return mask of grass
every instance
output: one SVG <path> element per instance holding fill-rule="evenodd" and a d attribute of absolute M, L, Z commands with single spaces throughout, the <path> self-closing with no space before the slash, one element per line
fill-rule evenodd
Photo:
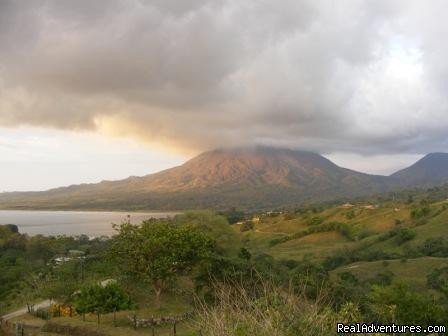
<path fill-rule="evenodd" d="M 420 246 L 426 239 L 435 237 L 448 236 L 448 210 L 442 208 L 447 202 L 435 203 L 431 205 L 431 214 L 422 220 L 411 220 L 412 205 L 395 202 L 385 204 L 381 204 L 377 209 L 365 209 L 361 204 L 348 209 L 337 206 L 329 208 L 319 212 L 313 212 L 309 211 L 303 214 L 297 214 L 291 218 L 291 216 L 280 215 L 273 217 L 266 216 L 256 223 L 254 229 L 240 234 L 244 245 L 251 251 L 255 253 L 267 253 L 276 258 L 301 260 L 305 257 L 318 262 L 342 249 L 354 249 L 377 250 L 404 255 L 408 248 Z M 319 217 L 324 223 L 336 222 L 349 224 L 358 237 L 351 241 L 335 231 L 314 233 L 271 246 L 270 242 L 274 239 L 291 236 L 309 228 L 313 218 Z M 413 240 L 400 245 L 392 238 L 380 241 L 380 235 L 396 227 L 398 222 L 401 227 L 408 227 L 416 232 L 416 236 Z M 234 231 L 239 232 L 239 226 L 234 226 Z M 355 216 L 348 216 L 351 211 Z"/>
<path fill-rule="evenodd" d="M 335 278 L 338 273 L 346 272 L 350 272 L 356 276 L 362 281 L 365 281 L 372 278 L 377 274 L 387 270 L 392 272 L 394 275 L 393 282 L 403 282 L 418 290 L 426 290 L 426 275 L 437 268 L 448 266 L 448 258 L 424 257 L 415 259 L 401 260 L 375 261 L 369 262 L 359 262 L 340 267 L 330 272 L 331 277 Z"/>
<path fill-rule="evenodd" d="M 88 336 L 90 332 L 98 332 L 105 335 L 118 336 L 128 335 L 132 336 L 147 335 L 151 332 L 146 328 L 133 329 L 131 323 L 127 317 L 132 315 L 136 312 L 130 311 L 125 311 L 116 313 L 116 325 L 114 322 L 114 318 L 113 314 L 109 314 L 101 315 L 100 324 L 97 323 L 97 316 L 93 314 L 87 314 L 84 322 L 81 316 L 52 318 L 50 321 L 52 326 L 51 332 L 40 332 L 38 336 L 49 335 L 60 335 L 60 332 L 56 332 L 55 327 L 67 330 L 71 330 L 75 327 L 85 329 L 85 335 Z M 43 328 L 48 322 L 27 314 L 13 319 L 10 322 L 21 323 L 28 325 Z M 192 336 L 198 334 L 197 330 L 193 329 L 192 324 L 187 321 L 176 324 L 177 335 L 184 336 Z M 173 325 L 164 325 L 155 327 L 155 334 L 158 336 L 173 335 Z M 144 311 L 138 311 L 138 316 L 145 316 L 150 317 L 150 314 L 146 315 Z"/>
<path fill-rule="evenodd" d="M 51 322 L 61 325 L 73 327 L 82 327 L 89 330 L 98 331 L 107 335 L 116 336 L 128 335 L 131 336 L 146 335 L 150 334 L 150 330 L 147 328 L 143 328 L 133 329 L 131 324 L 127 317 L 128 315 L 132 315 L 133 312 L 121 312 L 117 314 L 117 319 L 116 326 L 114 326 L 113 318 L 113 314 L 108 314 L 101 316 L 101 322 L 99 326 L 97 323 L 97 317 L 93 315 L 86 316 L 86 321 L 83 321 L 81 317 L 67 318 L 69 317 L 54 318 Z M 177 334 L 181 336 L 197 335 L 187 322 L 183 322 L 176 325 Z M 155 334 L 158 336 L 173 335 L 173 325 L 163 325 L 155 328 Z"/>
<path fill-rule="evenodd" d="M 270 248 L 269 253 L 276 258 L 285 259 L 300 259 L 306 256 L 315 260 L 319 260 L 331 254 L 336 249 L 342 248 L 351 243 L 339 233 L 333 231 L 331 232 L 325 232 L 315 233 L 301 238 L 288 241 Z"/>
<path fill-rule="evenodd" d="M 216 299 L 216 305 L 209 305 L 203 304 L 198 310 L 197 325 L 201 330 L 203 335 L 218 336 L 227 336 L 231 335 L 246 336 L 256 335 L 261 336 L 282 336 L 301 335 L 305 336 L 318 335 L 336 335 L 336 322 L 348 322 L 347 309 L 335 312 L 328 308 L 325 298 L 320 296 L 312 302 L 299 293 L 264 282 L 262 282 L 258 294 L 253 294 L 253 288 L 248 290 L 236 284 L 221 285 L 215 288 L 214 295 Z M 357 313 L 357 309 L 354 305 L 349 308 L 350 313 Z"/>

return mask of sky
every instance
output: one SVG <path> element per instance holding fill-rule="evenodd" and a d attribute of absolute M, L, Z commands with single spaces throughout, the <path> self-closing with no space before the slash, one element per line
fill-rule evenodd
<path fill-rule="evenodd" d="M 415 0 L 254 0 L 250 1 L 232 0 L 0 0 L 0 191 L 23 190 L 41 190 L 62 185 L 121 178 L 131 175 L 142 175 L 180 164 L 197 153 L 217 147 L 260 144 L 316 151 L 345 167 L 376 174 L 389 174 L 412 163 L 426 153 L 446 150 L 448 119 L 448 48 L 445 41 L 448 35 L 447 4 L 444 0 L 419 1 Z"/>

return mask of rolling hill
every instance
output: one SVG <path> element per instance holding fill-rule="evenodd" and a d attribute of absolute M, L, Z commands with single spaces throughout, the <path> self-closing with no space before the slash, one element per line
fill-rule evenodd
<path fill-rule="evenodd" d="M 388 177 L 365 174 L 337 166 L 331 161 L 316 153 L 279 148 L 262 147 L 253 148 L 219 149 L 203 153 L 180 166 L 141 177 L 131 177 L 118 181 L 104 181 L 94 184 L 84 184 L 58 188 L 42 192 L 17 192 L 0 194 L 0 208 L 7 209 L 83 209 L 87 210 L 100 209 L 129 210 L 177 210 L 199 208 L 223 208 L 234 207 L 251 210 L 295 205 L 301 203 L 327 201 L 337 198 L 345 198 L 370 195 L 387 191 L 404 186 L 432 183 L 442 180 L 446 173 L 447 154 L 432 154 L 414 166 Z"/>

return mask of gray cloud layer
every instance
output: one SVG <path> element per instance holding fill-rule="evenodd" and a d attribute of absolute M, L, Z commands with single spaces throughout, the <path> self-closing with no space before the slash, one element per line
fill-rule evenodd
<path fill-rule="evenodd" d="M 447 127 L 448 49 L 444 44 L 448 33 L 448 22 L 444 17 L 448 5 L 442 0 L 427 2 L 408 0 L 337 0 L 332 1 L 294 0 L 277 1 L 205 0 L 76 0 L 0 0 L 0 126 L 32 125 L 70 129 L 89 129 L 114 135 L 139 137 L 144 140 L 200 150 L 218 146 L 259 143 L 284 145 L 325 152 L 343 151 L 357 153 L 421 153 L 445 149 L 448 143 L 446 132 Z"/>

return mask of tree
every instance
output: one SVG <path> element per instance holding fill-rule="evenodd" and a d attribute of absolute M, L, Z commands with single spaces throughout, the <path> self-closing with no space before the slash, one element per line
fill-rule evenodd
<path fill-rule="evenodd" d="M 134 306 L 129 297 L 119 285 L 115 283 L 110 283 L 105 286 L 94 284 L 87 285 L 81 288 L 74 302 L 75 310 L 81 314 L 92 313 L 96 313 L 98 317 L 98 325 L 100 322 L 100 315 L 114 312 L 114 324 L 116 319 L 115 314 L 118 311 L 130 309 Z"/>
<path fill-rule="evenodd" d="M 219 212 L 218 214 L 223 216 L 228 220 L 229 224 L 234 224 L 240 221 L 244 220 L 245 216 L 246 216 L 244 212 L 240 211 L 233 207 L 229 209 L 224 211 Z"/>
<path fill-rule="evenodd" d="M 396 233 L 395 240 L 399 245 L 403 244 L 403 243 L 408 241 L 414 239 L 416 235 L 416 233 L 414 230 L 407 228 L 399 228 L 395 230 Z"/>
<path fill-rule="evenodd" d="M 241 243 L 238 235 L 228 222 L 226 218 L 211 211 L 205 210 L 203 211 L 190 211 L 175 217 L 173 222 L 176 224 L 189 226 L 195 228 L 215 241 L 217 246 L 221 253 L 235 255 L 238 253 Z"/>
<path fill-rule="evenodd" d="M 155 294 L 156 304 L 160 307 L 160 295 L 168 286 L 174 282 L 179 275 L 188 273 L 200 261 L 210 255 L 214 247 L 214 242 L 201 232 L 194 228 L 184 225 L 177 225 L 167 221 L 159 221 L 149 220 L 138 226 L 126 223 L 114 227 L 118 230 L 118 234 L 113 240 L 110 252 L 125 275 L 138 278 L 151 285 Z"/>
<path fill-rule="evenodd" d="M 44 278 L 41 285 L 41 295 L 57 301 L 62 304 L 69 303 L 72 299 L 73 292 L 76 292 L 81 284 L 78 273 L 76 261 L 71 260 L 55 266 L 53 268 Z"/>
<path fill-rule="evenodd" d="M 372 288 L 372 292 L 368 298 L 370 306 L 375 318 L 384 323 L 421 324 L 421 325 L 443 323 L 446 319 L 446 309 L 442 306 L 435 303 L 433 298 L 421 294 L 412 290 L 408 286 L 398 283 L 386 287 L 374 285 Z"/>
<path fill-rule="evenodd" d="M 427 276 L 427 281 L 428 287 L 435 289 L 439 291 L 444 294 L 447 299 L 448 299 L 448 267 L 443 267 L 434 270 L 429 274 Z"/>

